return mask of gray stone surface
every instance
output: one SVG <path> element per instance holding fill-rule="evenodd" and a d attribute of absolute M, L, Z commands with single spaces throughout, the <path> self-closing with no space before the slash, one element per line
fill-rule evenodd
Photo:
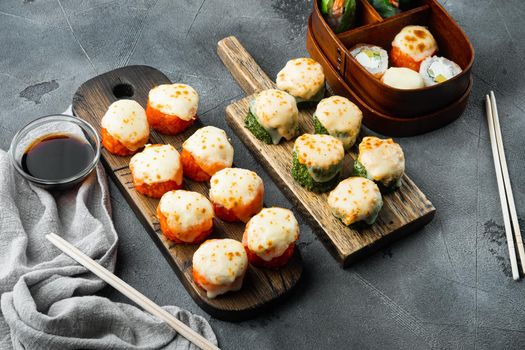
<path fill-rule="evenodd" d="M 256 319 L 240 323 L 229 323 L 210 318 L 194 303 L 146 233 L 115 186 L 111 185 L 115 224 L 120 236 L 118 275 L 160 304 L 174 304 L 208 317 L 224 349 L 348 348 L 433 349 L 499 349 L 522 348 L 525 341 L 525 287 L 523 282 L 512 282 L 482 101 L 485 93 L 494 88 L 499 101 L 502 126 L 519 215 L 525 217 L 524 147 L 525 74 L 523 70 L 525 1 L 517 0 L 498 2 L 483 0 L 443 0 L 445 6 L 469 35 L 476 50 L 475 84 L 468 108 L 463 117 L 445 128 L 422 136 L 398 139 L 407 154 L 407 171 L 438 209 L 435 219 L 424 229 L 345 270 L 340 268 L 305 224 L 301 225 L 302 232 L 300 248 L 304 258 L 305 274 L 301 287 L 288 301 Z M 266 203 L 290 207 L 289 203 L 224 122 L 224 106 L 243 94 L 215 54 L 216 42 L 225 36 L 236 35 L 270 76 L 274 76 L 287 59 L 305 55 L 305 23 L 312 1 L 140 0 L 121 1 L 101 0 L 1 0 L 0 10 L 0 148 L 7 149 L 14 131 L 38 116 L 65 110 L 78 86 L 92 76 L 125 64 L 149 64 L 165 72 L 171 79 L 193 85 L 201 94 L 200 114 L 204 122 L 228 129 L 236 148 L 235 163 L 240 166 L 254 169 L 262 175 L 267 187 Z M 115 300 L 124 300 L 119 294 L 108 288 L 102 293 Z"/>

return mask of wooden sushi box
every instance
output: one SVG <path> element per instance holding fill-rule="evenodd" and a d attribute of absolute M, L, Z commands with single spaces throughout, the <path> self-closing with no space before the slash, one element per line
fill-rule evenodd
<path fill-rule="evenodd" d="M 333 92 L 347 97 L 354 102 L 362 109 L 364 116 L 364 124 L 369 128 L 380 133 L 393 136 L 410 136 L 430 131 L 446 125 L 459 117 L 466 107 L 472 86 L 471 69 L 474 58 L 474 50 L 467 36 L 454 20 L 436 0 L 421 0 L 419 6 L 384 20 L 366 0 L 357 0 L 356 22 L 357 26 L 345 32 L 335 34 L 323 17 L 317 1 L 314 2 L 314 9 L 308 21 L 307 40 L 307 48 L 311 56 L 323 66 L 327 80 Z M 462 69 L 461 73 L 443 83 L 428 87 L 410 90 L 401 90 L 386 85 L 361 66 L 349 52 L 357 44 L 367 44 L 379 46 L 389 51 L 395 35 L 408 25 L 419 25 L 426 26 L 436 39 L 439 49 L 438 54 L 456 62 Z"/>

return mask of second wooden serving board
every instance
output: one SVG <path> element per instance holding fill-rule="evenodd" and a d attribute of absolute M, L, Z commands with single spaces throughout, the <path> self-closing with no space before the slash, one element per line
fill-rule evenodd
<path fill-rule="evenodd" d="M 275 88 L 275 84 L 263 71 L 235 37 L 228 37 L 218 42 L 218 54 L 235 79 L 249 96 L 226 107 L 226 119 L 233 130 L 264 166 L 278 186 L 285 194 L 300 210 L 334 257 L 344 266 L 362 257 L 375 251 L 391 241 L 416 230 L 431 221 L 435 213 L 435 209 L 432 204 L 408 176 L 404 175 L 401 189 L 383 196 L 384 204 L 376 224 L 363 229 L 357 230 L 345 226 L 331 214 L 327 201 L 327 194 L 318 194 L 310 192 L 296 183 L 292 177 L 291 172 L 293 141 L 282 142 L 278 145 L 268 145 L 254 137 L 244 126 L 244 120 L 254 93 L 264 89 Z M 314 133 L 312 118 L 314 108 L 300 110 L 299 123 L 302 132 Z M 345 159 L 345 177 L 349 176 L 350 164 L 356 154 L 351 152 Z M 283 59 L 282 66 L 286 63 Z"/>

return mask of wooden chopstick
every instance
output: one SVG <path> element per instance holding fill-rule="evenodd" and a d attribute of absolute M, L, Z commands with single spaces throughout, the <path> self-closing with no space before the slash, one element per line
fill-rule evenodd
<path fill-rule="evenodd" d="M 499 115 L 495 95 L 492 90 L 490 93 L 491 106 L 494 122 L 496 141 L 501 165 L 504 184 L 507 197 L 509 210 L 513 228 L 515 241 L 519 255 L 522 272 L 525 273 L 525 250 L 524 246 L 516 208 L 509 174 L 506 159 L 499 120 Z"/>
<path fill-rule="evenodd" d="M 505 192 L 507 196 L 509 206 L 510 216 L 512 223 L 512 227 L 514 231 L 514 237 L 516 240 L 516 244 L 520 258 L 521 270 L 525 274 L 525 249 L 523 246 L 523 239 L 521 235 L 520 222 L 519 224 L 518 214 L 516 210 L 516 205 L 514 202 L 514 195 L 512 191 L 512 185 L 510 181 L 509 170 L 507 166 L 507 158 L 505 155 L 505 148 L 503 144 L 503 139 L 501 135 L 501 129 L 499 121 L 498 107 L 496 103 L 496 97 L 493 90 L 490 93 L 490 98 L 492 113 L 494 120 L 494 128 L 496 131 L 496 142 L 498 146 L 498 151 L 501 164 L 501 168 L 503 175 L 503 182 L 505 186 Z"/>
<path fill-rule="evenodd" d="M 182 336 L 203 350 L 220 350 L 219 348 L 162 308 L 102 266 L 65 240 L 56 234 L 52 233 L 45 236 L 48 240 L 63 252 L 72 258 L 137 304 L 145 310 L 168 324 Z"/>
<path fill-rule="evenodd" d="M 487 120 L 492 151 L 500 199 L 508 247 L 511 266 L 513 279 L 517 281 L 520 277 L 519 274 L 512 230 L 509 214 L 508 204 L 503 179 L 501 164 L 495 133 L 495 127 L 492 108 L 491 100 L 487 94 L 486 97 L 486 108 Z"/>

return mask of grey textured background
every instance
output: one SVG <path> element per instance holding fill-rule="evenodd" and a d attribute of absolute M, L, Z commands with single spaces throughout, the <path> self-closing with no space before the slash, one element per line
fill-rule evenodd
<path fill-rule="evenodd" d="M 525 4 L 522 0 L 491 1 L 485 0 L 443 0 L 445 7 L 464 28 L 476 49 L 475 84 L 468 108 L 462 118 L 441 130 L 417 137 L 399 139 L 407 157 L 407 171 L 438 209 L 435 219 L 424 229 L 345 270 L 340 268 L 307 226 L 303 223 L 300 247 L 304 259 L 305 275 L 301 288 L 285 303 L 251 321 L 232 323 L 211 319 L 192 301 L 115 186 L 111 185 L 115 224 L 121 238 L 117 274 L 160 304 L 175 304 L 208 317 L 224 349 L 266 348 L 283 349 L 289 348 L 490 349 L 522 348 L 525 340 L 525 282 L 512 282 L 482 101 L 485 93 L 494 88 L 497 94 L 509 166 L 520 217 L 525 215 L 524 151 L 525 73 L 523 66 L 525 27 L 523 23 Z M 270 76 L 274 76 L 287 59 L 305 55 L 305 22 L 311 8 L 311 1 L 141 0 L 127 1 L 95 0 L 1 0 L 0 6 L 0 148 L 7 149 L 14 131 L 38 116 L 63 111 L 71 102 L 72 95 L 80 84 L 98 74 L 126 64 L 148 64 L 165 72 L 172 80 L 187 83 L 195 87 L 201 94 L 200 115 L 204 122 L 228 129 L 224 119 L 224 106 L 244 95 L 215 54 L 216 42 L 225 36 L 236 35 Z M 255 170 L 263 176 L 267 187 L 266 203 L 290 207 L 289 203 L 233 133 L 229 131 L 235 145 L 237 165 Z M 107 287 L 103 293 L 116 301 L 124 298 Z"/>

